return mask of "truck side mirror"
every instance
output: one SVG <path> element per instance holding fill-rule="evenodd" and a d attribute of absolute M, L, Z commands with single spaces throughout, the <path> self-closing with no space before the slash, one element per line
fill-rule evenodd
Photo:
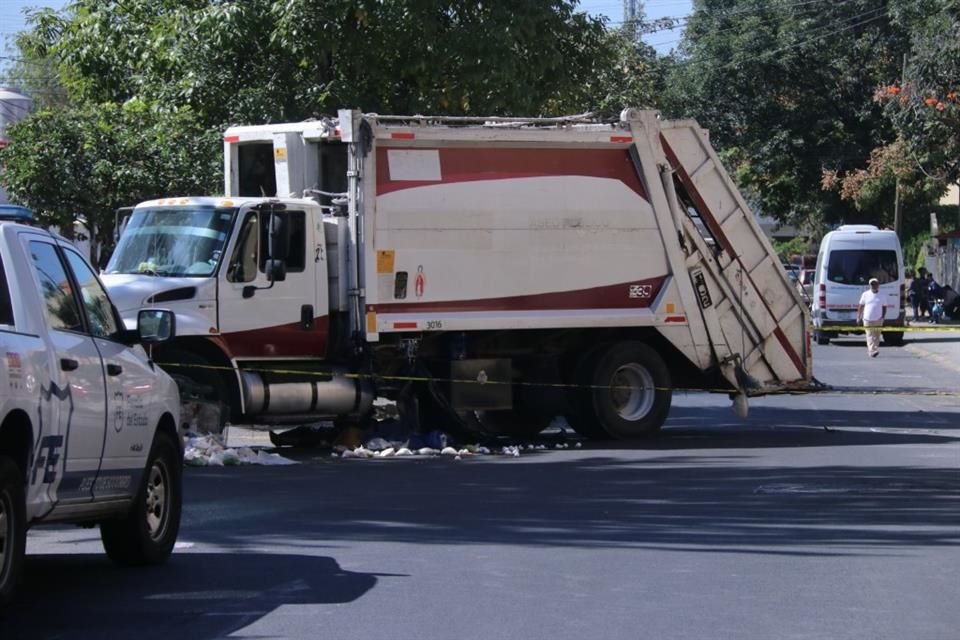
<path fill-rule="evenodd" d="M 139 341 L 144 344 L 160 344 L 172 340 L 175 336 L 175 315 L 171 310 L 155 309 L 143 309 L 138 312 L 137 329 L 139 336 Z"/>
<path fill-rule="evenodd" d="M 284 281 L 286 276 L 286 264 L 285 260 L 279 259 L 268 259 L 265 263 L 265 273 L 269 282 Z"/>
<path fill-rule="evenodd" d="M 284 261 L 288 258 L 290 250 L 290 227 L 287 212 L 281 212 L 273 211 L 268 216 L 268 242 L 267 253 L 268 263 L 270 259 Z"/>

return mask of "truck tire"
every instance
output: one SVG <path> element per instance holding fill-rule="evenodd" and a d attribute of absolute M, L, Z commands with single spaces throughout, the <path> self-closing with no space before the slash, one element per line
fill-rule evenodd
<path fill-rule="evenodd" d="M 666 420 L 672 400 L 672 388 L 668 369 L 659 354 L 648 345 L 638 342 L 621 342 L 599 353 L 592 370 L 592 379 L 590 392 L 597 423 L 610 437 L 618 439 L 631 439 L 645 437 L 655 434 Z"/>
<path fill-rule="evenodd" d="M 23 571 L 26 537 L 26 519 L 25 492 L 23 475 L 16 464 L 8 457 L 0 455 L 0 611 L 12 601 Z"/>
<path fill-rule="evenodd" d="M 830 335 L 820 330 L 815 330 L 814 337 L 818 345 L 828 345 L 831 339 Z"/>
<path fill-rule="evenodd" d="M 572 371 L 568 372 L 567 379 L 573 387 L 567 397 L 567 410 L 564 416 L 567 422 L 576 433 L 582 437 L 593 440 L 608 440 L 612 437 L 599 425 L 593 406 L 593 392 L 592 386 L 593 372 L 598 358 L 610 345 L 606 345 L 586 351 L 576 358 Z"/>
<path fill-rule="evenodd" d="M 181 397 L 181 425 L 195 425 L 199 430 L 217 433 L 222 433 L 228 419 L 230 411 L 228 391 L 222 375 L 208 360 L 191 352 L 179 350 L 171 350 L 164 353 L 156 362 L 177 382 Z M 207 416 L 204 407 L 216 412 L 212 420 L 206 420 Z"/>
<path fill-rule="evenodd" d="M 161 432 L 155 436 L 147 462 L 144 478 L 130 510 L 125 517 L 105 521 L 100 524 L 101 539 L 108 557 L 118 566 L 136 566 L 161 564 L 168 558 L 174 546 L 179 531 L 182 503 L 182 461 L 179 450 L 171 435 Z"/>
<path fill-rule="evenodd" d="M 883 332 L 882 335 L 883 339 L 883 343 L 892 346 L 902 346 L 904 343 L 904 333 L 901 331 L 897 332 Z"/>

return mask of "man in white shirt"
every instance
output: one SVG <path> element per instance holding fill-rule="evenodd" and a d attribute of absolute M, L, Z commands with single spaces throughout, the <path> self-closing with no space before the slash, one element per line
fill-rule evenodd
<path fill-rule="evenodd" d="M 867 348 L 870 357 L 878 357 L 881 334 L 881 329 L 886 312 L 886 295 L 879 293 L 879 282 L 877 278 L 870 278 L 869 283 L 869 289 L 863 292 L 859 301 L 857 313 L 857 324 L 862 323 L 865 328 Z"/>

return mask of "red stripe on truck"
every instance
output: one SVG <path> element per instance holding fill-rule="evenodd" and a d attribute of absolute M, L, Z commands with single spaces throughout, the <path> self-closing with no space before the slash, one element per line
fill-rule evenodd
<path fill-rule="evenodd" d="M 439 152 L 441 180 L 392 180 L 390 176 L 387 141 L 381 140 L 377 149 L 377 194 L 382 195 L 396 191 L 432 185 L 476 181 L 556 176 L 580 176 L 606 178 L 618 180 L 646 199 L 646 193 L 634 169 L 627 149 L 621 146 L 604 149 L 505 147 L 485 148 L 477 147 L 432 149 L 416 147 L 416 150 Z"/>
<path fill-rule="evenodd" d="M 380 303 L 374 306 L 377 313 L 414 313 L 428 311 L 443 312 L 490 311 L 532 311 L 648 308 L 659 293 L 667 276 L 585 289 L 492 298 L 436 301 Z M 629 297 L 640 293 L 644 297 Z"/>

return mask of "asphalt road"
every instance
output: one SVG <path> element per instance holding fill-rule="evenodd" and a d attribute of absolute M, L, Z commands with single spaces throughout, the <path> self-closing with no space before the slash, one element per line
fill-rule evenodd
<path fill-rule="evenodd" d="M 318 450 L 287 452 L 303 464 L 282 467 L 188 468 L 185 512 L 179 547 L 168 565 L 150 570 L 115 570 L 101 553 L 97 530 L 53 528 L 32 531 L 22 603 L 0 625 L 2 640 L 71 638 L 208 640 L 221 638 L 494 639 L 869 639 L 956 640 L 960 635 L 960 331 L 911 334 L 907 347 L 882 349 L 880 358 L 868 359 L 861 337 L 814 349 L 815 376 L 837 390 L 811 395 L 755 399 L 745 422 L 734 415 L 725 396 L 679 393 L 661 438 L 642 446 L 588 444 L 579 449 L 525 452 L 518 457 L 485 456 L 468 459 L 333 459 Z"/>

